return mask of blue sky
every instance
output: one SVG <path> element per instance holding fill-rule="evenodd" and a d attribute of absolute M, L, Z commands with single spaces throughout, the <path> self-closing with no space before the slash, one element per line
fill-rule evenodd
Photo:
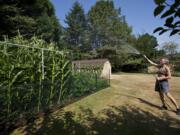
<path fill-rule="evenodd" d="M 114 0 L 115 5 L 116 9 L 120 7 L 122 11 L 122 15 L 125 15 L 127 21 L 130 26 L 132 26 L 133 30 L 133 34 L 138 35 L 138 34 L 147 33 L 152 34 L 156 37 L 160 46 L 165 42 L 173 41 L 179 44 L 179 52 L 180 50 L 180 36 L 175 36 L 169 37 L 169 33 L 164 34 L 160 36 L 157 34 L 153 34 L 153 31 L 156 27 L 163 25 L 163 20 L 162 20 L 158 17 L 155 18 L 153 15 L 153 10 L 155 7 L 153 0 Z M 69 12 L 71 7 L 76 0 L 51 0 L 54 6 L 56 11 L 56 15 L 58 18 L 61 24 L 61 25 L 66 26 L 65 21 L 64 23 L 65 17 L 65 15 Z M 77 0 L 83 7 L 85 11 L 86 14 L 90 8 L 95 4 L 97 0 Z"/>

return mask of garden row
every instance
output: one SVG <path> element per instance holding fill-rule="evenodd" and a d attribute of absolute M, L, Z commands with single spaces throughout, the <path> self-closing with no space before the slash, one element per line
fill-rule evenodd
<path fill-rule="evenodd" d="M 25 40 L 20 36 L 13 39 L 0 42 L 0 108 L 0 130 L 4 129 L 4 126 L 8 127 L 18 120 L 20 118 L 25 118 L 29 119 L 39 112 L 44 112 L 56 106 L 62 105 L 68 101 L 70 101 L 76 97 L 79 97 L 91 93 L 108 85 L 108 81 L 103 79 L 99 77 L 101 72 L 101 68 L 97 68 L 95 72 L 94 69 L 88 70 L 84 70 L 81 72 L 71 71 L 71 62 L 67 52 L 63 51 L 58 51 L 54 44 L 46 44 L 45 42 L 34 37 L 30 40 Z"/>

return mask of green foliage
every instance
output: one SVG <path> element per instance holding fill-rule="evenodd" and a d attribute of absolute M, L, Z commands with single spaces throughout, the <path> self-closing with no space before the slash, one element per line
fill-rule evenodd
<path fill-rule="evenodd" d="M 151 58 L 156 56 L 157 51 L 156 48 L 158 45 L 157 39 L 153 36 L 148 34 L 149 33 L 147 33 L 140 35 L 137 39 L 136 44 L 135 42 L 135 46 L 142 54 L 146 54 L 148 57 L 152 57 Z"/>
<path fill-rule="evenodd" d="M 175 74 L 179 74 L 180 70 L 180 53 L 175 53 L 177 54 L 170 55 L 169 60 L 170 58 L 170 63 L 172 64 L 174 68 Z"/>
<path fill-rule="evenodd" d="M 116 72 L 120 71 L 131 72 L 138 72 L 143 71 L 146 66 L 144 63 L 143 59 L 138 55 L 134 54 L 124 53 L 124 50 L 117 49 L 112 47 L 105 47 L 97 49 L 97 57 L 102 58 L 108 58 L 110 61 L 112 67 L 112 71 Z"/>
<path fill-rule="evenodd" d="M 73 76 L 72 80 L 73 79 L 72 85 L 73 89 L 70 92 L 70 97 L 78 97 L 89 94 L 98 90 L 104 88 L 108 86 L 108 84 L 107 80 L 100 78 L 99 79 L 101 72 L 101 70 L 97 69 L 94 70 L 90 69 L 88 71 L 87 67 L 86 69 L 81 70 L 81 72 L 76 71 L 73 75 Z"/>
<path fill-rule="evenodd" d="M 162 48 L 166 53 L 167 54 L 172 56 L 173 55 L 177 53 L 178 44 L 174 42 L 168 42 L 164 43 L 164 44 Z"/>
<path fill-rule="evenodd" d="M 166 52 L 162 49 L 158 50 L 156 50 L 156 57 L 160 57 L 165 56 Z"/>
<path fill-rule="evenodd" d="M 66 17 L 65 23 L 66 22 L 68 26 L 66 29 L 66 41 L 71 49 L 76 50 L 88 51 L 86 50 L 89 49 L 89 48 L 86 43 L 85 40 L 86 42 L 87 36 L 86 38 L 87 32 L 87 22 L 85 14 L 83 9 L 81 5 L 77 2 L 75 2 L 72 8 Z"/>
<path fill-rule="evenodd" d="M 111 47 L 103 47 L 99 48 L 95 51 L 97 51 L 97 57 L 100 58 L 105 58 L 109 59 L 111 64 L 112 68 L 113 71 L 117 71 L 119 69 L 119 65 L 121 65 L 122 64 L 119 58 L 119 55 L 117 55 L 117 50 L 115 48 Z"/>
<path fill-rule="evenodd" d="M 119 46 L 121 45 L 123 41 L 128 41 L 128 38 L 131 37 L 131 31 L 132 33 L 131 27 L 129 27 L 125 20 L 125 17 L 121 15 L 120 9 L 115 9 L 114 2 L 112 1 L 104 1 L 100 0 L 102 1 L 97 1 L 95 5 L 92 7 L 88 13 L 88 17 L 90 33 L 91 33 L 90 38 L 91 45 L 94 49 L 95 48 L 106 46 Z"/>
<path fill-rule="evenodd" d="M 156 16 L 160 14 L 165 8 L 165 6 L 163 5 L 161 5 L 157 7 L 156 8 L 154 11 L 154 16 Z"/>
<path fill-rule="evenodd" d="M 56 19 L 55 14 L 53 6 L 50 2 L 49 0 L 31 0 L 33 1 L 27 0 L 26 1 L 20 0 L 1 0 L 0 3 L 0 14 L 1 18 L 0 25 L 0 36 L 5 35 L 9 37 L 13 37 L 17 35 L 17 31 L 19 30 L 22 35 L 27 38 L 31 38 L 35 35 L 49 42 L 51 41 L 58 42 L 60 41 L 61 27 L 58 22 L 57 17 Z"/>
<path fill-rule="evenodd" d="M 145 63 L 143 58 L 136 56 L 131 55 L 127 57 L 125 62 L 123 63 L 122 67 L 122 71 L 127 72 L 144 72 L 147 67 L 147 65 Z"/>
<path fill-rule="evenodd" d="M 154 30 L 154 33 L 159 32 L 159 36 L 160 35 L 168 31 L 170 31 L 170 36 L 177 34 L 180 34 L 180 20 L 179 22 L 180 14 L 180 1 L 178 0 L 174 0 L 171 2 L 169 4 L 167 0 L 154 0 L 157 6 L 156 7 L 154 10 L 154 16 L 161 16 L 162 19 L 165 19 L 164 27 L 159 27 Z"/>
<path fill-rule="evenodd" d="M 89 52 L 73 52 L 71 56 L 72 59 L 75 60 L 81 60 L 85 59 L 85 60 L 89 59 L 93 59 L 97 58 L 97 55 L 95 51 L 91 51 Z"/>
<path fill-rule="evenodd" d="M 85 72 L 83 71 L 80 73 L 75 72 L 72 74 L 71 66 L 70 61 L 67 56 L 67 52 L 63 51 L 57 51 L 56 47 L 53 43 L 49 44 L 42 40 L 37 39 L 36 37 L 32 37 L 30 40 L 26 40 L 20 35 L 19 35 L 11 40 L 6 39 L 2 42 L 0 42 L 0 66 L 0 105 L 0 131 L 2 126 L 3 125 L 10 126 L 20 118 L 25 118 L 27 117 L 32 118 L 37 113 L 46 111 L 56 105 L 60 105 L 64 104 L 67 100 L 79 96 L 90 93 L 96 90 L 103 88 L 108 85 L 106 80 L 99 78 L 100 74 L 100 71 L 98 67 L 93 69 L 87 66 Z"/>
<path fill-rule="evenodd" d="M 172 74 L 174 75 L 172 76 L 180 77 L 180 72 L 176 72 Z"/>
<path fill-rule="evenodd" d="M 69 83 L 71 75 L 71 68 L 70 62 L 67 58 L 63 52 L 56 51 L 54 44 L 47 44 L 42 40 L 40 40 L 35 37 L 31 38 L 31 40 L 24 40 L 20 35 L 13 39 L 0 42 L 0 78 L 0 91 L 1 89 L 0 97 L 0 101 L 1 105 L 0 112 L 1 117 L 0 118 L 3 124 L 10 120 L 15 121 L 21 116 L 33 114 L 39 112 L 44 111 L 52 106 L 56 104 L 61 104 L 67 97 L 68 92 L 69 88 Z M 16 46 L 16 44 L 24 45 L 22 46 Z"/>
<path fill-rule="evenodd" d="M 133 37 L 131 34 L 131 29 L 126 22 L 123 15 L 122 17 L 121 14 L 120 9 L 115 9 L 113 1 L 98 1 L 90 10 L 88 13 L 89 27 L 92 34 L 90 38 L 91 42 L 93 48 L 97 48 L 95 57 L 98 58 L 107 58 L 110 60 L 112 67 L 113 71 L 119 71 L 123 65 L 125 54 L 119 53 L 119 50 L 123 49 L 121 47 L 125 42 L 129 42 L 133 41 Z"/>

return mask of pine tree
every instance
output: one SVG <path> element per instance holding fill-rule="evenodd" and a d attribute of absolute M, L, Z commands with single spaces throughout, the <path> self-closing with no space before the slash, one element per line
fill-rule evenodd
<path fill-rule="evenodd" d="M 29 38 L 35 35 L 49 42 L 49 41 L 53 41 L 57 42 L 61 39 L 59 39 L 59 35 L 61 31 L 61 28 L 55 15 L 54 7 L 53 6 L 49 0 L 1 0 L 0 3 L 0 15 L 2 19 L 1 18 L 0 25 L 0 35 L 7 35 L 8 37 L 12 37 L 17 35 L 17 31 L 20 31 L 21 35 L 22 35 L 27 38 Z"/>
<path fill-rule="evenodd" d="M 79 2 L 75 2 L 73 5 L 72 9 L 70 11 L 66 16 L 66 20 L 65 21 L 67 24 L 68 25 L 66 29 L 66 40 L 68 44 L 71 49 L 79 50 L 85 50 L 85 48 L 87 48 L 85 44 L 86 40 L 87 28 L 87 23 L 85 14 L 83 9 Z"/>

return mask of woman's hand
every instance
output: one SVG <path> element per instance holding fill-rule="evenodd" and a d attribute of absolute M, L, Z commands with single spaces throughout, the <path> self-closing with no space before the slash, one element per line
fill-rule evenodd
<path fill-rule="evenodd" d="M 148 59 L 146 55 L 144 55 L 142 56 L 146 59 Z"/>
<path fill-rule="evenodd" d="M 155 77 L 157 81 L 159 81 L 167 79 L 167 78 L 168 77 L 164 76 L 159 77 L 157 76 Z"/>
<path fill-rule="evenodd" d="M 157 81 L 158 81 L 162 80 L 162 77 L 160 77 L 156 75 L 155 78 Z"/>
<path fill-rule="evenodd" d="M 155 78 L 158 82 L 160 79 L 161 78 L 156 75 Z"/>

